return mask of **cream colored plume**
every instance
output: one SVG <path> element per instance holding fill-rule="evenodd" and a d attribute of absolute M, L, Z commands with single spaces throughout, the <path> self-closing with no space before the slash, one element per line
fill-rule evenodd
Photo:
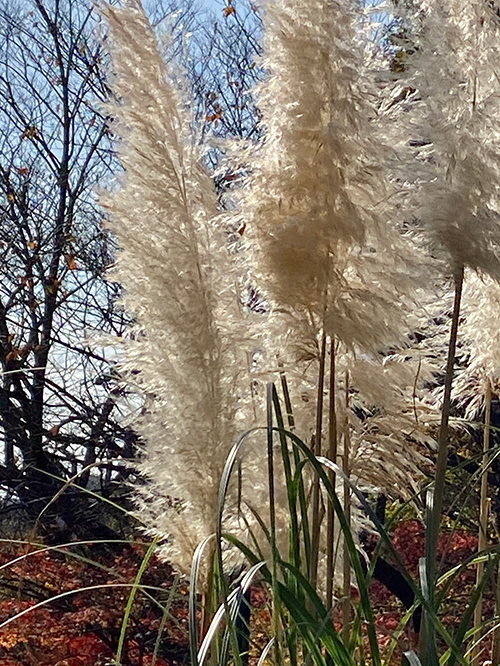
<path fill-rule="evenodd" d="M 255 92 L 265 131 L 264 141 L 246 150 L 248 178 L 243 179 L 236 219 L 245 224 L 251 279 L 268 300 L 272 316 L 266 321 L 266 354 L 259 366 L 277 368 L 276 358 L 288 376 L 295 409 L 298 434 L 309 442 L 314 430 L 321 340 L 323 332 L 336 341 L 338 375 L 359 365 L 358 358 L 370 359 L 371 377 L 379 377 L 379 397 L 389 385 L 379 352 L 391 345 L 403 344 L 405 327 L 410 325 L 409 306 L 419 279 L 418 264 L 422 257 L 399 231 L 393 219 L 399 212 L 390 208 L 390 188 L 381 167 L 387 151 L 380 140 L 376 106 L 369 101 L 370 86 L 354 4 L 345 0 L 300 2 L 291 0 L 274 0 L 263 4 L 265 80 Z M 396 477 L 409 472 L 416 473 L 416 456 L 407 453 L 409 437 L 403 433 L 422 429 L 412 424 L 411 390 L 409 406 L 400 398 L 380 420 L 380 427 L 358 422 L 350 409 L 348 414 L 360 473 L 355 477 L 362 483 L 374 483 L 377 471 L 385 481 L 391 462 L 394 473 L 386 486 L 396 487 Z M 366 380 L 355 386 L 363 403 Z M 338 424 L 345 417 L 339 405 Z M 370 456 L 379 463 L 370 466 Z"/>
<path fill-rule="evenodd" d="M 257 103 L 262 113 L 266 136 L 262 143 L 249 150 L 249 175 L 244 185 L 239 216 L 247 222 L 249 243 L 253 243 L 253 278 L 275 307 L 313 320 L 313 329 L 324 329 L 350 347 L 373 349 L 398 337 L 414 259 L 391 224 L 390 215 L 384 203 L 388 193 L 380 166 L 385 152 L 377 140 L 377 117 L 363 90 L 363 51 L 359 44 L 352 4 L 343 0 L 298 2 L 294 0 L 276 0 L 264 3 L 264 67 L 268 75 L 257 91 Z"/>
<path fill-rule="evenodd" d="M 432 149 L 425 147 L 425 159 L 418 168 L 420 175 L 421 211 L 423 219 L 432 236 L 446 251 L 452 271 L 466 265 L 500 278 L 500 215 L 498 184 L 500 176 L 500 152 L 497 145 L 500 128 L 500 83 L 497 70 L 500 56 L 499 25 L 486 3 L 469 0 L 428 0 L 419 6 L 418 20 L 422 24 L 417 53 L 409 59 L 409 67 L 414 70 L 413 85 L 417 88 L 422 100 L 418 107 L 421 114 L 415 121 L 414 130 L 419 132 L 421 137 L 432 143 Z"/>
<path fill-rule="evenodd" d="M 500 328 L 497 323 L 500 310 L 500 286 L 497 281 L 486 275 L 468 274 L 463 299 L 463 315 L 465 320 L 462 325 L 461 332 L 463 342 L 460 351 L 462 363 L 458 371 L 453 397 L 465 406 L 465 419 L 475 419 L 483 407 L 484 399 L 489 384 L 494 394 L 500 394 Z"/>
<path fill-rule="evenodd" d="M 213 181 L 200 162 L 202 156 L 191 130 L 192 119 L 157 50 L 155 38 L 139 3 L 131 2 L 122 10 L 107 5 L 103 11 L 109 26 L 109 45 L 112 58 L 112 88 L 116 101 L 107 110 L 113 118 L 112 131 L 119 136 L 118 155 L 124 171 L 115 189 L 101 196 L 101 204 L 107 208 L 119 248 L 113 279 L 123 284 L 123 305 L 136 321 L 124 345 L 126 360 L 122 367 L 127 386 L 142 396 L 141 414 L 134 424 L 145 444 L 139 466 L 147 481 L 140 491 L 139 516 L 151 532 L 168 537 L 168 557 L 186 571 L 197 544 L 214 531 L 217 509 L 217 494 L 222 468 L 239 432 L 250 425 L 246 410 L 246 388 L 242 378 L 247 359 L 239 343 L 243 339 L 241 311 L 225 235 L 218 219 Z"/>

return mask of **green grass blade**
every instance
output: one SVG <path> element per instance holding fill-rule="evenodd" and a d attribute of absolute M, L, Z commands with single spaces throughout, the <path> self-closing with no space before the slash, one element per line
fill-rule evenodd
<path fill-rule="evenodd" d="M 122 621 L 115 660 L 116 666 L 120 666 L 121 658 L 123 651 L 128 623 L 133 603 L 137 592 L 140 587 L 140 582 L 150 559 L 156 549 L 158 538 L 154 538 L 142 560 L 128 597 Z"/>
<path fill-rule="evenodd" d="M 242 518 L 246 526 L 247 532 L 251 539 L 259 559 L 260 560 L 264 560 L 265 558 L 256 535 L 245 515 L 243 513 Z M 249 502 L 245 501 L 246 506 L 254 516 L 258 524 L 261 528 L 266 536 L 267 533 L 267 527 L 260 517 L 260 515 L 256 509 Z"/>
<path fill-rule="evenodd" d="M 191 660 L 192 666 L 198 666 L 197 656 L 198 652 L 197 603 L 199 572 L 202 557 L 208 543 L 214 539 L 215 535 L 210 535 L 199 544 L 196 549 L 192 561 L 190 575 L 189 602 L 189 612 L 188 616 L 189 632 L 189 641 Z"/>
<path fill-rule="evenodd" d="M 271 583 L 272 591 L 272 622 L 274 635 L 277 639 L 274 644 L 275 658 L 276 666 L 280 666 L 281 662 L 280 622 L 279 613 L 279 591 L 277 571 L 280 558 L 277 548 L 276 541 L 275 475 L 274 468 L 274 451 L 273 440 L 274 436 L 273 419 L 273 401 L 276 391 L 274 384 L 270 383 L 267 386 L 267 448 L 268 470 L 269 506 L 270 530 L 269 529 L 272 560 L 272 579 Z M 286 447 L 286 436 L 285 438 L 285 449 Z M 284 432 L 282 427 L 280 432 Z"/>
<path fill-rule="evenodd" d="M 294 476 L 292 470 L 286 435 L 284 433 L 284 423 L 278 396 L 275 386 L 272 384 L 272 398 L 278 429 L 281 447 L 281 452 L 284 470 L 288 504 L 288 508 L 290 519 L 290 532 L 289 536 L 290 558 L 292 562 L 295 566 L 300 567 L 300 550 L 299 527 L 297 512 L 297 494 L 295 485 L 293 481 Z"/>
<path fill-rule="evenodd" d="M 179 581 L 179 575 L 176 575 L 174 578 L 163 612 L 154 646 L 151 661 L 151 666 L 155 666 L 161 645 L 163 634 L 167 619 L 170 617 L 170 611 L 177 589 Z"/>
<path fill-rule="evenodd" d="M 469 601 L 466 611 L 463 615 L 460 623 L 455 635 L 455 645 L 451 649 L 450 657 L 447 662 L 448 666 L 454 666 L 458 653 L 459 647 L 463 644 L 465 635 L 467 631 L 471 619 L 472 619 L 476 605 L 481 597 L 484 587 L 494 568 L 494 566 L 498 564 L 498 561 L 495 557 L 489 560 L 488 565 L 481 578 L 479 585 L 477 585 Z"/>
<path fill-rule="evenodd" d="M 304 551 L 304 558 L 306 563 L 309 563 L 311 559 L 311 550 L 307 500 L 302 475 L 298 471 L 301 465 L 301 461 L 299 452 L 297 448 L 293 446 L 292 451 L 295 469 L 295 477 L 297 481 L 294 485 L 299 500 L 300 514 L 301 519 L 300 522 L 302 533 L 302 540 Z M 280 371 L 280 378 L 289 428 L 290 432 L 294 430 L 295 425 L 289 391 L 285 373 Z M 296 542 L 300 543 L 299 537 Z"/>

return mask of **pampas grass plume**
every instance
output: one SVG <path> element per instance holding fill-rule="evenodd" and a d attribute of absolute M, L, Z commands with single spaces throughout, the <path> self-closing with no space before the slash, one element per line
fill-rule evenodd
<path fill-rule="evenodd" d="M 167 556 L 185 572 L 189 569 L 193 552 L 200 541 L 214 532 L 219 481 L 226 457 L 239 431 L 251 421 L 246 412 L 246 385 L 241 378 L 247 362 L 242 345 L 242 315 L 226 238 L 217 216 L 217 202 L 211 177 L 201 164 L 202 155 L 192 134 L 192 117 L 158 52 L 155 37 L 138 2 L 129 2 L 126 8 L 105 7 L 103 11 L 109 26 L 109 42 L 112 59 L 112 88 L 116 101 L 107 110 L 114 119 L 112 129 L 120 138 L 117 152 L 124 171 L 116 188 L 101 195 L 101 203 L 107 208 L 119 248 L 113 278 L 124 286 L 122 305 L 136 321 L 124 345 L 125 359 L 121 368 L 127 386 L 142 395 L 141 414 L 133 424 L 145 442 L 138 468 L 147 479 L 141 488 L 138 515 L 153 534 L 168 535 Z"/>

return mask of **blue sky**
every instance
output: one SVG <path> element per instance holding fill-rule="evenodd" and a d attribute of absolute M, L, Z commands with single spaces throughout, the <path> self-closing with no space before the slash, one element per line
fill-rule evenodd
<path fill-rule="evenodd" d="M 198 0 L 201 5 L 205 7 L 213 9 L 215 8 L 216 9 L 219 4 L 218 0 Z"/>
<path fill-rule="evenodd" d="M 215 10 L 220 12 L 225 5 L 227 4 L 226 0 L 199 0 L 200 4 L 206 8 Z M 237 0 L 233 0 L 233 4 L 237 7 Z"/>

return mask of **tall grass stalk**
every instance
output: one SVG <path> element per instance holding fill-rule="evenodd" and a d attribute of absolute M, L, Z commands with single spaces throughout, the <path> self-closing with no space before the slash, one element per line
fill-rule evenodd
<path fill-rule="evenodd" d="M 350 489 L 347 481 L 350 476 L 350 426 L 348 416 L 350 404 L 349 397 L 349 374 L 346 370 L 345 377 L 345 419 L 343 433 L 343 445 L 342 468 L 344 475 L 344 484 L 343 493 L 344 507 L 343 505 L 347 530 L 351 531 Z M 343 582 L 342 589 L 343 593 L 342 610 L 343 635 L 345 644 L 348 645 L 349 635 L 349 630 L 351 611 L 351 566 L 348 542 L 344 530 L 343 539 Z"/>
<path fill-rule="evenodd" d="M 338 446 L 337 435 L 336 392 L 336 365 L 335 361 L 336 349 L 335 350 L 336 342 L 333 336 L 330 341 L 330 361 L 329 384 L 328 453 L 329 459 L 336 463 Z M 327 513 L 327 546 L 326 569 L 326 602 L 327 606 L 331 607 L 333 603 L 334 565 L 335 541 L 335 520 L 333 508 L 328 502 Z M 336 476 L 334 470 L 329 471 L 332 487 L 336 487 Z"/>
<path fill-rule="evenodd" d="M 479 521 L 478 544 L 478 552 L 483 551 L 487 545 L 487 534 L 489 507 L 488 490 L 489 455 L 490 441 L 491 411 L 491 401 L 492 397 L 491 384 L 488 379 L 485 394 L 485 408 L 483 438 L 483 457 L 481 466 L 480 485 L 480 504 Z M 482 627 L 483 600 L 480 596 L 474 612 L 474 626 Z M 477 666 L 481 651 L 481 646 L 479 642 L 481 634 L 480 628 L 474 638 L 477 642 L 471 657 L 472 663 Z M 477 562 L 476 585 L 478 589 L 483 578 L 484 570 L 484 562 Z"/>
<path fill-rule="evenodd" d="M 311 527 L 311 554 L 309 576 L 310 584 L 316 589 L 318 570 L 318 560 L 320 539 L 321 525 L 323 517 L 323 513 L 320 506 L 320 484 L 319 479 L 315 476 L 313 481 L 312 494 Z M 319 356 L 319 365 L 317 391 L 316 414 L 316 424 L 312 449 L 315 455 L 322 455 L 322 449 L 323 414 L 326 354 L 326 334 L 323 330 L 321 337 L 321 342 Z"/>
<path fill-rule="evenodd" d="M 454 370 L 464 272 L 463 265 L 456 272 L 454 279 L 455 292 L 446 368 L 444 391 L 438 442 L 438 454 L 432 491 L 432 499 L 426 527 L 426 550 L 425 573 L 429 594 L 429 602 L 432 608 L 434 601 L 437 549 L 440 526 L 445 484 L 445 478 L 448 461 L 448 431 L 451 403 L 451 394 Z M 421 661 L 426 666 L 433 666 L 437 661 L 434 624 L 424 611 L 424 622 L 425 626 L 421 643 Z"/>

